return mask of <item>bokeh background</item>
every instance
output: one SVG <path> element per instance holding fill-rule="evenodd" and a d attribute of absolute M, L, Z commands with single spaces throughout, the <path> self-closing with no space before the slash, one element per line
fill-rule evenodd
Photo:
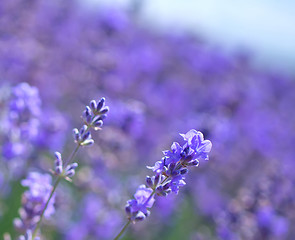
<path fill-rule="evenodd" d="M 133 225 L 122 239 L 186 239 L 190 240 L 241 239 L 254 240 L 294 239 L 295 206 L 294 147 L 295 114 L 294 110 L 295 92 L 294 72 L 295 54 L 294 2 L 213 0 L 205 2 L 168 0 L 132 1 L 84 1 L 54 0 L 48 1 L 2 0 L 0 7 L 0 235 L 9 232 L 15 240 L 19 233 L 13 228 L 13 220 L 19 216 L 18 210 L 21 205 L 21 196 L 25 189 L 19 182 L 31 171 L 46 173 L 54 164 L 54 151 L 60 151 L 67 157 L 74 147 L 71 135 L 72 128 L 81 126 L 81 113 L 90 100 L 106 97 L 110 111 L 102 131 L 93 135 L 96 141 L 92 148 L 82 149 L 77 157 L 80 164 L 72 183 L 64 182 L 57 191 L 55 203 L 56 213 L 44 222 L 42 229 L 43 238 L 75 240 L 90 239 L 112 239 L 125 222 L 124 205 L 150 172 L 145 166 L 150 166 L 162 157 L 162 151 L 169 149 L 173 141 L 181 141 L 179 133 L 185 133 L 192 128 L 202 131 L 207 139 L 212 141 L 213 147 L 209 162 L 201 162 L 200 167 L 190 172 L 186 186 L 182 188 L 177 196 L 172 195 L 166 198 L 157 198 L 150 217 L 144 222 Z M 15 90 L 23 81 L 38 89 L 23 101 L 30 111 L 24 116 L 17 116 L 17 125 L 9 125 L 13 111 L 11 105 L 16 97 Z"/>

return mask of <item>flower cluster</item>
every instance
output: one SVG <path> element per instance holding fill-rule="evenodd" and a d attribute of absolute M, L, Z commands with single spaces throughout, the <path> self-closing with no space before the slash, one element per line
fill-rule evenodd
<path fill-rule="evenodd" d="M 154 198 L 154 194 L 161 196 L 166 196 L 172 192 L 178 194 L 179 188 L 185 185 L 185 176 L 188 172 L 188 167 L 199 165 L 199 160 L 209 160 L 209 153 L 212 147 L 212 143 L 208 140 L 204 140 L 203 134 L 199 131 L 193 129 L 185 134 L 180 134 L 183 138 L 185 142 L 183 146 L 176 142 L 172 143 L 171 149 L 163 152 L 165 156 L 161 160 L 156 162 L 154 166 L 148 168 L 152 169 L 155 174 L 153 177 L 147 176 L 146 181 L 147 187 L 144 185 L 140 185 L 135 194 L 133 199 L 128 201 L 125 210 L 129 220 L 134 222 L 144 220 L 150 213 L 148 209 L 152 207 L 155 200 Z"/>
<path fill-rule="evenodd" d="M 86 108 L 83 113 L 82 117 L 87 127 L 91 127 L 95 129 L 95 130 L 99 130 L 102 128 L 100 128 L 103 124 L 103 119 L 105 119 L 109 110 L 109 107 L 105 106 L 105 98 L 103 97 L 97 102 L 94 100 L 93 99 L 90 103 L 90 107 L 88 106 L 86 106 Z"/>
<path fill-rule="evenodd" d="M 24 187 L 28 187 L 29 189 L 25 191 L 22 197 L 22 207 L 19 211 L 20 217 L 14 220 L 14 224 L 17 229 L 22 232 L 26 232 L 28 230 L 33 230 L 40 219 L 40 216 L 52 191 L 51 176 L 47 174 L 43 174 L 36 172 L 30 172 L 27 178 L 21 181 L 21 183 Z M 43 215 L 47 218 L 51 216 L 55 212 L 54 204 L 55 200 L 55 196 L 53 195 Z"/>
<path fill-rule="evenodd" d="M 38 89 L 29 85 L 28 83 L 21 83 L 12 89 L 12 94 L 9 109 L 9 115 L 8 115 L 11 125 L 11 129 L 19 130 L 22 137 L 29 138 L 35 138 L 38 132 L 39 122 L 39 117 L 41 113 L 41 102 Z"/>
<path fill-rule="evenodd" d="M 62 158 L 61 153 L 57 152 L 55 152 L 55 157 L 56 159 L 54 165 L 55 165 L 54 174 L 59 175 L 63 174 L 63 176 L 67 178 L 68 177 L 73 177 L 75 174 L 75 170 L 78 166 L 78 163 L 71 163 L 66 166 L 64 170 L 63 167 L 63 162 Z"/>
<path fill-rule="evenodd" d="M 22 206 L 19 211 L 20 217 L 14 220 L 14 224 L 17 230 L 27 233 L 20 239 L 31 239 L 31 231 L 35 231 L 32 236 L 35 238 L 37 228 L 43 216 L 48 217 L 55 211 L 54 206 L 55 196 L 54 192 L 61 178 L 71 181 L 71 177 L 75 176 L 75 170 L 78 166 L 77 162 L 71 163 L 80 146 L 90 145 L 95 141 L 91 138 L 90 127 L 98 131 L 103 124 L 102 120 L 106 117 L 106 113 L 110 110 L 105 105 L 105 98 L 102 98 L 97 104 L 95 100 L 90 101 L 91 109 L 87 106 L 83 114 L 83 119 L 87 125 L 83 125 L 80 131 L 73 129 L 75 141 L 77 143 L 77 147 L 67 161 L 63 162 L 61 153 L 55 152 L 54 170 L 50 171 L 58 177 L 53 188 L 51 184 L 51 176 L 46 174 L 41 174 L 37 172 L 30 172 L 27 178 L 21 181 L 22 185 L 30 188 L 23 195 L 22 202 Z"/>
<path fill-rule="evenodd" d="M 2 147 L 2 153 L 5 160 L 9 161 L 12 168 L 16 168 L 14 162 L 14 161 L 18 161 L 18 158 L 22 158 L 22 164 L 16 164 L 20 167 L 24 164 L 26 159 L 30 153 L 31 145 L 36 138 L 38 134 L 39 130 L 41 109 L 41 101 L 38 89 L 35 87 L 31 86 L 27 83 L 20 83 L 11 89 L 11 93 L 9 102 L 7 103 L 8 107 L 6 117 L 7 118 L 4 124 L 6 133 L 5 141 Z"/>
<path fill-rule="evenodd" d="M 105 98 L 101 98 L 97 103 L 94 99 L 90 102 L 90 106 L 91 107 L 87 106 L 83 113 L 82 117 L 84 122 L 84 124 L 80 130 L 80 131 L 76 128 L 73 129 L 73 136 L 76 143 L 81 146 L 86 146 L 91 145 L 95 142 L 94 141 L 91 136 L 90 129 L 91 127 L 95 130 L 100 130 L 103 124 L 103 119 L 105 119 L 109 110 L 109 107 L 105 106 Z"/>
<path fill-rule="evenodd" d="M 77 151 L 80 146 L 91 146 L 94 142 L 91 135 L 90 129 L 92 128 L 95 130 L 101 130 L 103 123 L 103 119 L 105 119 L 109 110 L 109 106 L 105 106 L 105 98 L 103 97 L 98 101 L 93 100 L 89 102 L 91 107 L 87 106 L 82 115 L 84 124 L 79 131 L 77 128 L 73 128 L 73 133 L 74 141 L 77 145 Z M 55 159 L 54 170 L 51 171 L 56 175 L 61 176 L 68 180 L 75 175 L 75 170 L 78 166 L 78 163 L 74 163 L 68 162 L 63 163 L 62 156 L 60 152 L 55 152 Z"/>

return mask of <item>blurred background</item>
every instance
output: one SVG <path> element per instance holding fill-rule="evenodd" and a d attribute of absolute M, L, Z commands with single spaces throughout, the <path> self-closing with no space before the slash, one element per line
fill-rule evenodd
<path fill-rule="evenodd" d="M 92 7 L 95 4 L 107 6 L 118 6 L 127 9 L 131 6 L 135 6 L 140 13 L 139 17 L 143 24 L 148 24 L 149 28 L 174 31 L 183 30 L 194 33 L 205 38 L 207 42 L 213 45 L 221 46 L 226 52 L 232 52 L 238 50 L 246 50 L 253 55 L 252 61 L 257 65 L 270 68 L 294 73 L 295 51 L 294 40 L 295 42 L 295 31 L 293 27 L 295 20 L 294 14 L 295 4 L 293 1 L 287 0 L 283 2 L 262 0 L 258 2 L 253 0 L 249 1 L 245 1 L 223 0 L 224 1 L 210 0 L 205 2 L 193 0 L 184 2 L 177 0 L 172 1 L 166 0 L 160 1 L 152 0 L 148 1 L 140 0 L 128 0 L 106 1 L 88 0 L 84 3 Z"/>
<path fill-rule="evenodd" d="M 209 162 L 201 162 L 199 167 L 189 173 L 186 184 L 177 195 L 172 194 L 165 198 L 158 197 L 148 219 L 130 227 L 122 240 L 146 239 L 231 240 L 257 240 L 294 239 L 295 206 L 294 147 L 295 114 L 294 110 L 295 92 L 294 72 L 295 54 L 294 2 L 213 0 L 203 2 L 197 1 L 139 0 L 103 1 L 87 0 L 83 1 L 55 0 L 48 1 L 2 0 L 0 4 L 0 206 L 0 236 L 9 232 L 14 240 L 23 231 L 14 227 L 14 219 L 22 218 L 19 208 L 26 203 L 23 193 L 27 190 L 19 183 L 31 171 L 47 174 L 54 162 L 54 151 L 61 151 L 65 159 L 75 146 L 71 136 L 72 128 L 82 126 L 81 113 L 90 100 L 106 97 L 106 104 L 111 108 L 102 130 L 92 134 L 96 141 L 93 147 L 80 150 L 77 157 L 79 167 L 72 183 L 63 182 L 57 191 L 55 201 L 55 213 L 45 220 L 41 230 L 43 239 L 65 239 L 69 240 L 100 239 L 112 239 L 121 228 L 126 220 L 124 206 L 151 172 L 146 167 L 161 159 L 163 150 L 169 149 L 173 141 L 182 142 L 179 133 L 185 133 L 192 128 L 202 131 L 207 139 L 212 141 L 213 147 Z"/>

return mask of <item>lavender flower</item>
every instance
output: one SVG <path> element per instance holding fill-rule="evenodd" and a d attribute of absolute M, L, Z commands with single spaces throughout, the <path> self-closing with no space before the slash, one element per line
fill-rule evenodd
<path fill-rule="evenodd" d="M 56 158 L 55 162 L 54 166 L 55 164 L 55 171 L 53 171 L 57 174 L 55 175 L 60 175 L 63 171 L 63 163 L 61 154 L 59 152 L 55 152 L 55 158 Z"/>
<path fill-rule="evenodd" d="M 22 208 L 19 210 L 20 218 L 15 219 L 14 222 L 15 227 L 20 231 L 33 230 L 40 218 L 42 212 L 50 195 L 52 190 L 51 181 L 51 176 L 47 174 L 41 174 L 37 172 L 30 172 L 26 179 L 22 180 L 21 184 L 25 187 L 28 187 L 29 189 L 25 191 L 22 197 Z M 54 206 L 55 196 L 53 196 L 50 201 L 43 215 L 47 218 L 53 214 L 55 210 Z"/>
<path fill-rule="evenodd" d="M 155 200 L 153 196 L 151 196 L 151 195 L 153 191 L 152 189 L 148 188 L 144 185 L 140 185 L 135 194 L 134 195 L 135 199 L 129 200 L 125 209 L 129 219 L 132 221 L 140 221 L 145 219 L 150 213 L 151 212 L 147 209 L 152 207 Z"/>
<path fill-rule="evenodd" d="M 204 137 L 202 133 L 193 129 L 191 130 L 185 134 L 180 134 L 184 139 L 186 142 L 184 149 L 190 148 L 188 149 L 190 150 L 183 151 L 187 154 L 189 151 L 190 153 L 192 159 L 201 160 L 199 159 L 205 160 L 209 160 L 209 156 L 208 155 L 211 150 L 212 146 L 212 143 L 208 140 L 204 140 Z M 192 152 L 190 152 L 191 151 L 192 149 Z"/>
<path fill-rule="evenodd" d="M 109 107 L 105 106 L 105 98 L 102 98 L 98 101 L 92 100 L 90 103 L 90 107 L 88 106 L 86 106 L 86 108 L 83 113 L 82 117 L 86 126 L 89 128 L 92 128 L 96 130 L 100 130 L 102 125 L 103 125 L 103 119 L 105 119 L 109 111 Z"/>
<path fill-rule="evenodd" d="M 200 160 L 207 160 L 209 159 L 208 155 L 212 148 L 212 144 L 209 140 L 205 140 L 202 133 L 193 129 L 185 134 L 180 134 L 186 143 L 182 146 L 178 143 L 173 143 L 170 150 L 163 152 L 165 156 L 161 161 L 156 162 L 154 167 L 148 167 L 154 171 L 155 176 L 146 178 L 146 183 L 148 188 L 144 185 L 140 186 L 134 195 L 135 199 L 129 200 L 125 208 L 129 220 L 133 222 L 144 220 L 150 213 L 148 209 L 151 208 L 155 200 L 154 198 L 154 194 L 161 196 L 166 196 L 171 192 L 178 193 L 180 187 L 185 186 L 185 175 L 188 171 L 188 167 L 193 166 L 198 166 Z"/>
<path fill-rule="evenodd" d="M 27 83 L 21 83 L 11 88 L 11 92 L 3 108 L 5 117 L 1 123 L 3 130 L 2 154 L 8 165 L 10 170 L 15 177 L 22 175 L 27 161 L 30 155 L 33 151 L 32 146 L 38 135 L 40 130 L 41 102 L 38 89 L 35 87 L 31 86 Z"/>
<path fill-rule="evenodd" d="M 81 146 L 89 146 L 93 145 L 94 141 L 91 136 L 90 130 L 89 132 L 88 129 L 87 125 L 83 125 L 80 131 L 76 128 L 73 129 L 73 135 L 75 143 L 76 143 Z"/>
<path fill-rule="evenodd" d="M 41 113 L 41 101 L 39 95 L 38 89 L 29 85 L 28 83 L 21 83 L 12 89 L 12 94 L 10 104 L 9 113 L 9 117 L 11 128 L 19 130 L 22 137 L 32 139 L 36 137 L 38 133 L 38 129 L 40 124 L 39 117 Z"/>
<path fill-rule="evenodd" d="M 109 106 L 105 106 L 105 98 L 103 97 L 97 103 L 94 99 L 90 102 L 90 106 L 91 107 L 87 106 L 82 115 L 82 118 L 84 122 L 84 124 L 80 130 L 76 128 L 73 129 L 73 135 L 75 143 L 76 143 L 80 146 L 91 146 L 94 142 L 94 141 L 91 136 L 91 134 L 89 130 L 92 128 L 95 130 L 101 130 L 101 128 L 103 124 L 103 119 L 105 119 L 109 110 Z"/>
<path fill-rule="evenodd" d="M 90 102 L 91 109 L 87 105 L 83 115 L 86 125 L 83 125 L 79 132 L 76 128 L 73 131 L 73 135 L 77 146 L 67 161 L 63 164 L 62 156 L 59 152 L 55 152 L 54 170 L 51 170 L 53 174 L 58 175 L 53 188 L 51 185 L 51 178 L 46 175 L 41 175 L 37 173 L 30 173 L 29 178 L 22 181 L 22 186 L 29 186 L 29 191 L 24 192 L 23 202 L 23 206 L 20 210 L 20 219 L 14 219 L 15 227 L 22 231 L 34 229 L 32 237 L 35 238 L 43 216 L 47 217 L 54 211 L 53 202 L 54 204 L 55 191 L 61 179 L 65 179 L 71 181 L 71 177 L 75 176 L 75 170 L 79 165 L 76 163 L 71 163 L 80 146 L 90 145 L 94 142 L 90 134 L 89 128 L 93 128 L 98 131 L 102 125 L 102 119 L 106 117 L 106 113 L 110 110 L 105 105 L 105 100 L 103 97 L 97 104 L 94 100 Z M 40 185 L 40 181 L 43 181 L 43 185 Z"/>

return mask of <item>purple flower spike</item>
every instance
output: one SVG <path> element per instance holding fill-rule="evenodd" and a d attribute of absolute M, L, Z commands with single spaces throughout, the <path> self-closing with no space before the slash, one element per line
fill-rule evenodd
<path fill-rule="evenodd" d="M 105 98 L 100 98 L 102 99 L 98 102 L 94 101 L 96 100 L 91 100 L 89 106 L 86 106 L 84 111 L 83 112 L 82 117 L 84 124 L 80 130 L 76 128 L 73 129 L 73 135 L 75 143 L 76 143 L 81 146 L 89 146 L 93 145 L 94 141 L 91 137 L 90 129 L 99 130 L 100 130 L 103 125 L 103 121 L 106 117 L 109 110 L 109 106 L 105 106 Z"/>
<path fill-rule="evenodd" d="M 151 208 L 155 200 L 154 198 L 154 194 L 161 196 L 166 196 L 173 191 L 177 195 L 181 186 L 186 186 L 185 177 L 188 172 L 188 167 L 199 165 L 199 159 L 203 159 L 208 160 L 208 155 L 211 150 L 212 146 L 211 142 L 209 140 L 205 140 L 202 133 L 193 129 L 185 134 L 179 134 L 185 139 L 185 143 L 182 147 L 179 143 L 175 142 L 171 145 L 171 150 L 163 151 L 164 157 L 159 161 L 157 161 L 153 167 L 147 167 L 155 173 L 153 177 L 147 176 L 146 181 L 148 188 L 144 185 L 141 185 L 136 192 L 134 196 L 135 199 L 129 200 L 125 209 L 129 220 L 134 222 L 144 220 L 149 214 L 148 208 Z"/>
<path fill-rule="evenodd" d="M 86 106 L 86 108 L 83 113 L 82 116 L 84 123 L 88 128 L 92 128 L 95 130 L 100 130 L 102 125 L 103 125 L 103 119 L 106 118 L 107 115 L 106 115 L 109 111 L 109 107 L 107 106 L 105 106 L 105 98 L 100 98 L 102 99 L 98 102 L 97 102 L 94 100 L 93 99 L 90 103 L 90 107 L 88 106 Z M 81 136 L 83 133 L 80 132 Z"/>
<path fill-rule="evenodd" d="M 141 206 L 148 208 L 151 208 L 155 200 L 154 198 L 149 198 L 152 192 L 153 191 L 149 188 L 145 188 L 147 187 L 144 185 L 140 185 L 136 192 L 134 196 L 137 201 L 137 203 Z"/>
<path fill-rule="evenodd" d="M 208 155 L 212 148 L 212 144 L 211 141 L 207 140 L 204 140 L 204 138 L 203 134 L 199 131 L 193 129 L 191 130 L 185 134 L 180 134 L 186 142 L 186 144 L 189 148 L 193 150 L 194 154 L 194 158 L 200 160 L 209 160 L 209 156 Z"/>
<path fill-rule="evenodd" d="M 14 222 L 16 228 L 21 231 L 31 230 L 35 228 L 36 225 L 40 218 L 40 216 L 44 208 L 49 196 L 52 190 L 51 180 L 51 176 L 47 174 L 41 174 L 37 172 L 31 172 L 26 179 L 22 180 L 21 183 L 24 187 L 28 187 L 29 189 L 25 191 L 22 197 L 22 207 L 20 210 L 20 219 L 15 219 Z M 55 211 L 54 206 L 55 198 L 54 194 L 50 201 L 44 214 L 46 218 L 50 217 Z"/>
<path fill-rule="evenodd" d="M 73 129 L 73 133 L 74 141 L 81 146 L 88 146 L 93 144 L 94 142 L 94 140 L 92 139 L 90 131 L 88 131 L 88 127 L 85 125 L 83 125 L 79 132 L 77 128 Z"/>
<path fill-rule="evenodd" d="M 56 157 L 55 164 L 55 172 L 58 176 L 59 175 L 62 173 L 63 169 L 63 163 L 61 154 L 59 152 L 55 152 L 55 159 Z"/>
<path fill-rule="evenodd" d="M 152 207 L 155 200 L 153 196 L 151 196 L 151 195 L 153 191 L 152 189 L 148 188 L 147 189 L 145 185 L 140 185 L 136 192 L 134 196 L 136 198 L 134 199 L 127 201 L 126 212 L 128 215 L 130 220 L 135 221 L 139 221 L 144 220 L 149 214 L 149 210 L 146 208 L 150 208 Z"/>
<path fill-rule="evenodd" d="M 174 142 L 171 147 L 171 151 L 168 150 L 164 151 L 163 152 L 167 158 L 166 164 L 167 162 L 167 164 L 171 163 L 174 163 L 178 162 L 181 157 L 182 150 L 183 150 L 179 143 L 175 142 Z"/>

